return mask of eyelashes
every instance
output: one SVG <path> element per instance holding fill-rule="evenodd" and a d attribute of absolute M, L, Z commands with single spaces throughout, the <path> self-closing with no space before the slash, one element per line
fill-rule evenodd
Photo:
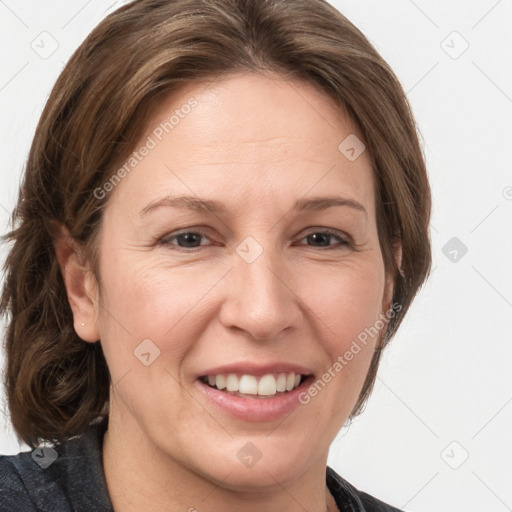
<path fill-rule="evenodd" d="M 208 238 L 207 235 L 202 232 L 198 231 L 185 231 L 180 233 L 167 235 L 160 240 L 160 245 L 168 247 L 172 247 L 176 245 L 172 243 L 173 240 L 177 240 L 179 239 L 183 240 L 187 238 L 190 244 L 190 235 L 194 235 L 191 239 L 197 241 L 197 239 L 201 237 L 204 238 Z M 179 248 L 184 249 L 195 249 L 199 247 L 183 247 L 178 245 Z"/>
<path fill-rule="evenodd" d="M 312 230 L 297 241 L 300 242 L 306 241 L 306 243 L 299 243 L 295 245 L 317 248 L 321 250 L 345 249 L 352 246 L 350 239 L 346 234 L 340 231 L 326 228 Z M 186 252 L 195 252 L 203 247 L 208 246 L 200 242 L 205 239 L 209 239 L 208 235 L 202 231 L 190 229 L 168 234 L 158 240 L 158 245 L 175 250 Z M 331 240 L 335 240 L 335 244 L 331 244 Z M 314 244 L 309 246 L 308 242 Z"/>
<path fill-rule="evenodd" d="M 323 230 L 321 231 L 313 231 L 304 237 L 299 241 L 306 240 L 312 240 L 312 237 L 319 234 L 323 236 L 323 242 L 324 241 L 332 239 L 337 239 L 339 246 L 349 246 L 350 244 L 346 236 L 335 230 Z M 325 245 L 321 245 L 319 246 L 312 246 L 315 247 L 325 247 Z M 318 240 L 315 238 L 314 240 L 318 241 L 322 240 L 322 237 Z M 329 247 L 334 247 L 332 246 L 326 246 Z"/>

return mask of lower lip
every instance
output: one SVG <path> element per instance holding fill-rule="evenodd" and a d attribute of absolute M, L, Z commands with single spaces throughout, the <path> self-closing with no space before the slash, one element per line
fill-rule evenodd
<path fill-rule="evenodd" d="M 314 376 L 310 375 L 298 387 L 289 392 L 269 398 L 244 398 L 213 388 L 199 380 L 195 381 L 202 393 L 204 393 L 209 400 L 223 412 L 233 417 L 253 422 L 260 422 L 276 420 L 288 415 L 295 410 L 298 406 L 302 405 L 299 399 L 299 395 L 306 390 L 314 379 Z"/>

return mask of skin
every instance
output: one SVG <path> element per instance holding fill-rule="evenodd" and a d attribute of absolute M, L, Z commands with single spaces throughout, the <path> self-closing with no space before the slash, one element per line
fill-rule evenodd
<path fill-rule="evenodd" d="M 389 307 L 393 281 L 386 275 L 378 241 L 372 169 L 367 151 L 351 163 L 337 148 L 347 135 L 359 133 L 350 119 L 325 94 L 304 83 L 252 73 L 234 75 L 213 83 L 189 84 L 166 99 L 148 126 L 148 131 L 134 149 L 139 148 L 157 125 L 193 96 L 199 103 L 110 193 L 98 239 L 100 285 L 81 263 L 79 252 L 63 238 L 56 246 L 78 335 L 87 342 L 101 342 L 112 377 L 109 426 L 104 442 L 103 461 L 110 496 L 116 511 L 278 511 L 319 511 L 337 510 L 324 482 L 329 446 L 351 412 L 362 387 L 377 339 L 372 339 L 317 396 L 284 419 L 258 423 L 231 418 L 217 409 L 199 392 L 195 378 L 197 371 L 236 361 L 285 361 L 310 367 L 317 377 L 331 367 L 365 328 L 372 326 Z M 161 206 L 141 216 L 144 206 L 171 193 L 220 200 L 227 212 L 214 215 Z M 291 210 L 296 199 L 338 195 L 360 203 L 367 213 L 345 206 L 301 213 Z M 134 349 L 147 337 L 160 349 L 160 355 L 147 367 L 134 356 Z M 241 258 L 235 248 L 250 235 L 264 250 L 252 264 Z M 242 465 L 236 454 L 247 442 L 253 443 L 263 456 L 251 469 Z M 169 236 L 186 227 L 187 232 L 203 231 L 199 247 L 187 249 L 185 241 Z M 328 247 L 308 236 L 328 228 L 339 231 L 350 243 L 327 237 Z M 156 242 L 166 235 L 167 246 Z"/>

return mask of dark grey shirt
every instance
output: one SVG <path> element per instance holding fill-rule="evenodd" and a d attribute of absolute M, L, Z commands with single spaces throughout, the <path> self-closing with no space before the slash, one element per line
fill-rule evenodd
<path fill-rule="evenodd" d="M 108 416 L 100 421 L 90 425 L 84 434 L 71 438 L 66 443 L 57 444 L 52 448 L 37 448 L 31 452 L 22 452 L 16 455 L 0 456 L 0 512 L 113 512 L 106 484 L 102 461 L 102 448 L 103 436 L 108 425 Z M 400 511 L 358 490 L 342 478 L 328 466 L 326 472 L 326 483 L 340 510 L 344 512 L 400 512 Z"/>

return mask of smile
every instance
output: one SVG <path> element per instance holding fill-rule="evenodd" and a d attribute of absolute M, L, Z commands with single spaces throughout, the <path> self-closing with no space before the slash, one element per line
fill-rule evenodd
<path fill-rule="evenodd" d="M 315 378 L 312 373 L 296 373 L 292 371 L 271 373 L 256 372 L 259 376 L 248 373 L 221 373 L 217 370 L 206 375 L 199 376 L 195 382 L 198 390 L 214 408 L 223 414 L 245 421 L 254 422 L 266 422 L 281 419 L 287 416 L 301 405 L 299 397 L 311 384 Z"/>
<path fill-rule="evenodd" d="M 234 395 L 248 398 L 277 396 L 291 391 L 298 387 L 307 376 L 292 372 L 272 373 L 261 376 L 256 376 L 248 374 L 237 374 L 233 373 L 202 376 L 200 380 L 211 387 Z"/>

